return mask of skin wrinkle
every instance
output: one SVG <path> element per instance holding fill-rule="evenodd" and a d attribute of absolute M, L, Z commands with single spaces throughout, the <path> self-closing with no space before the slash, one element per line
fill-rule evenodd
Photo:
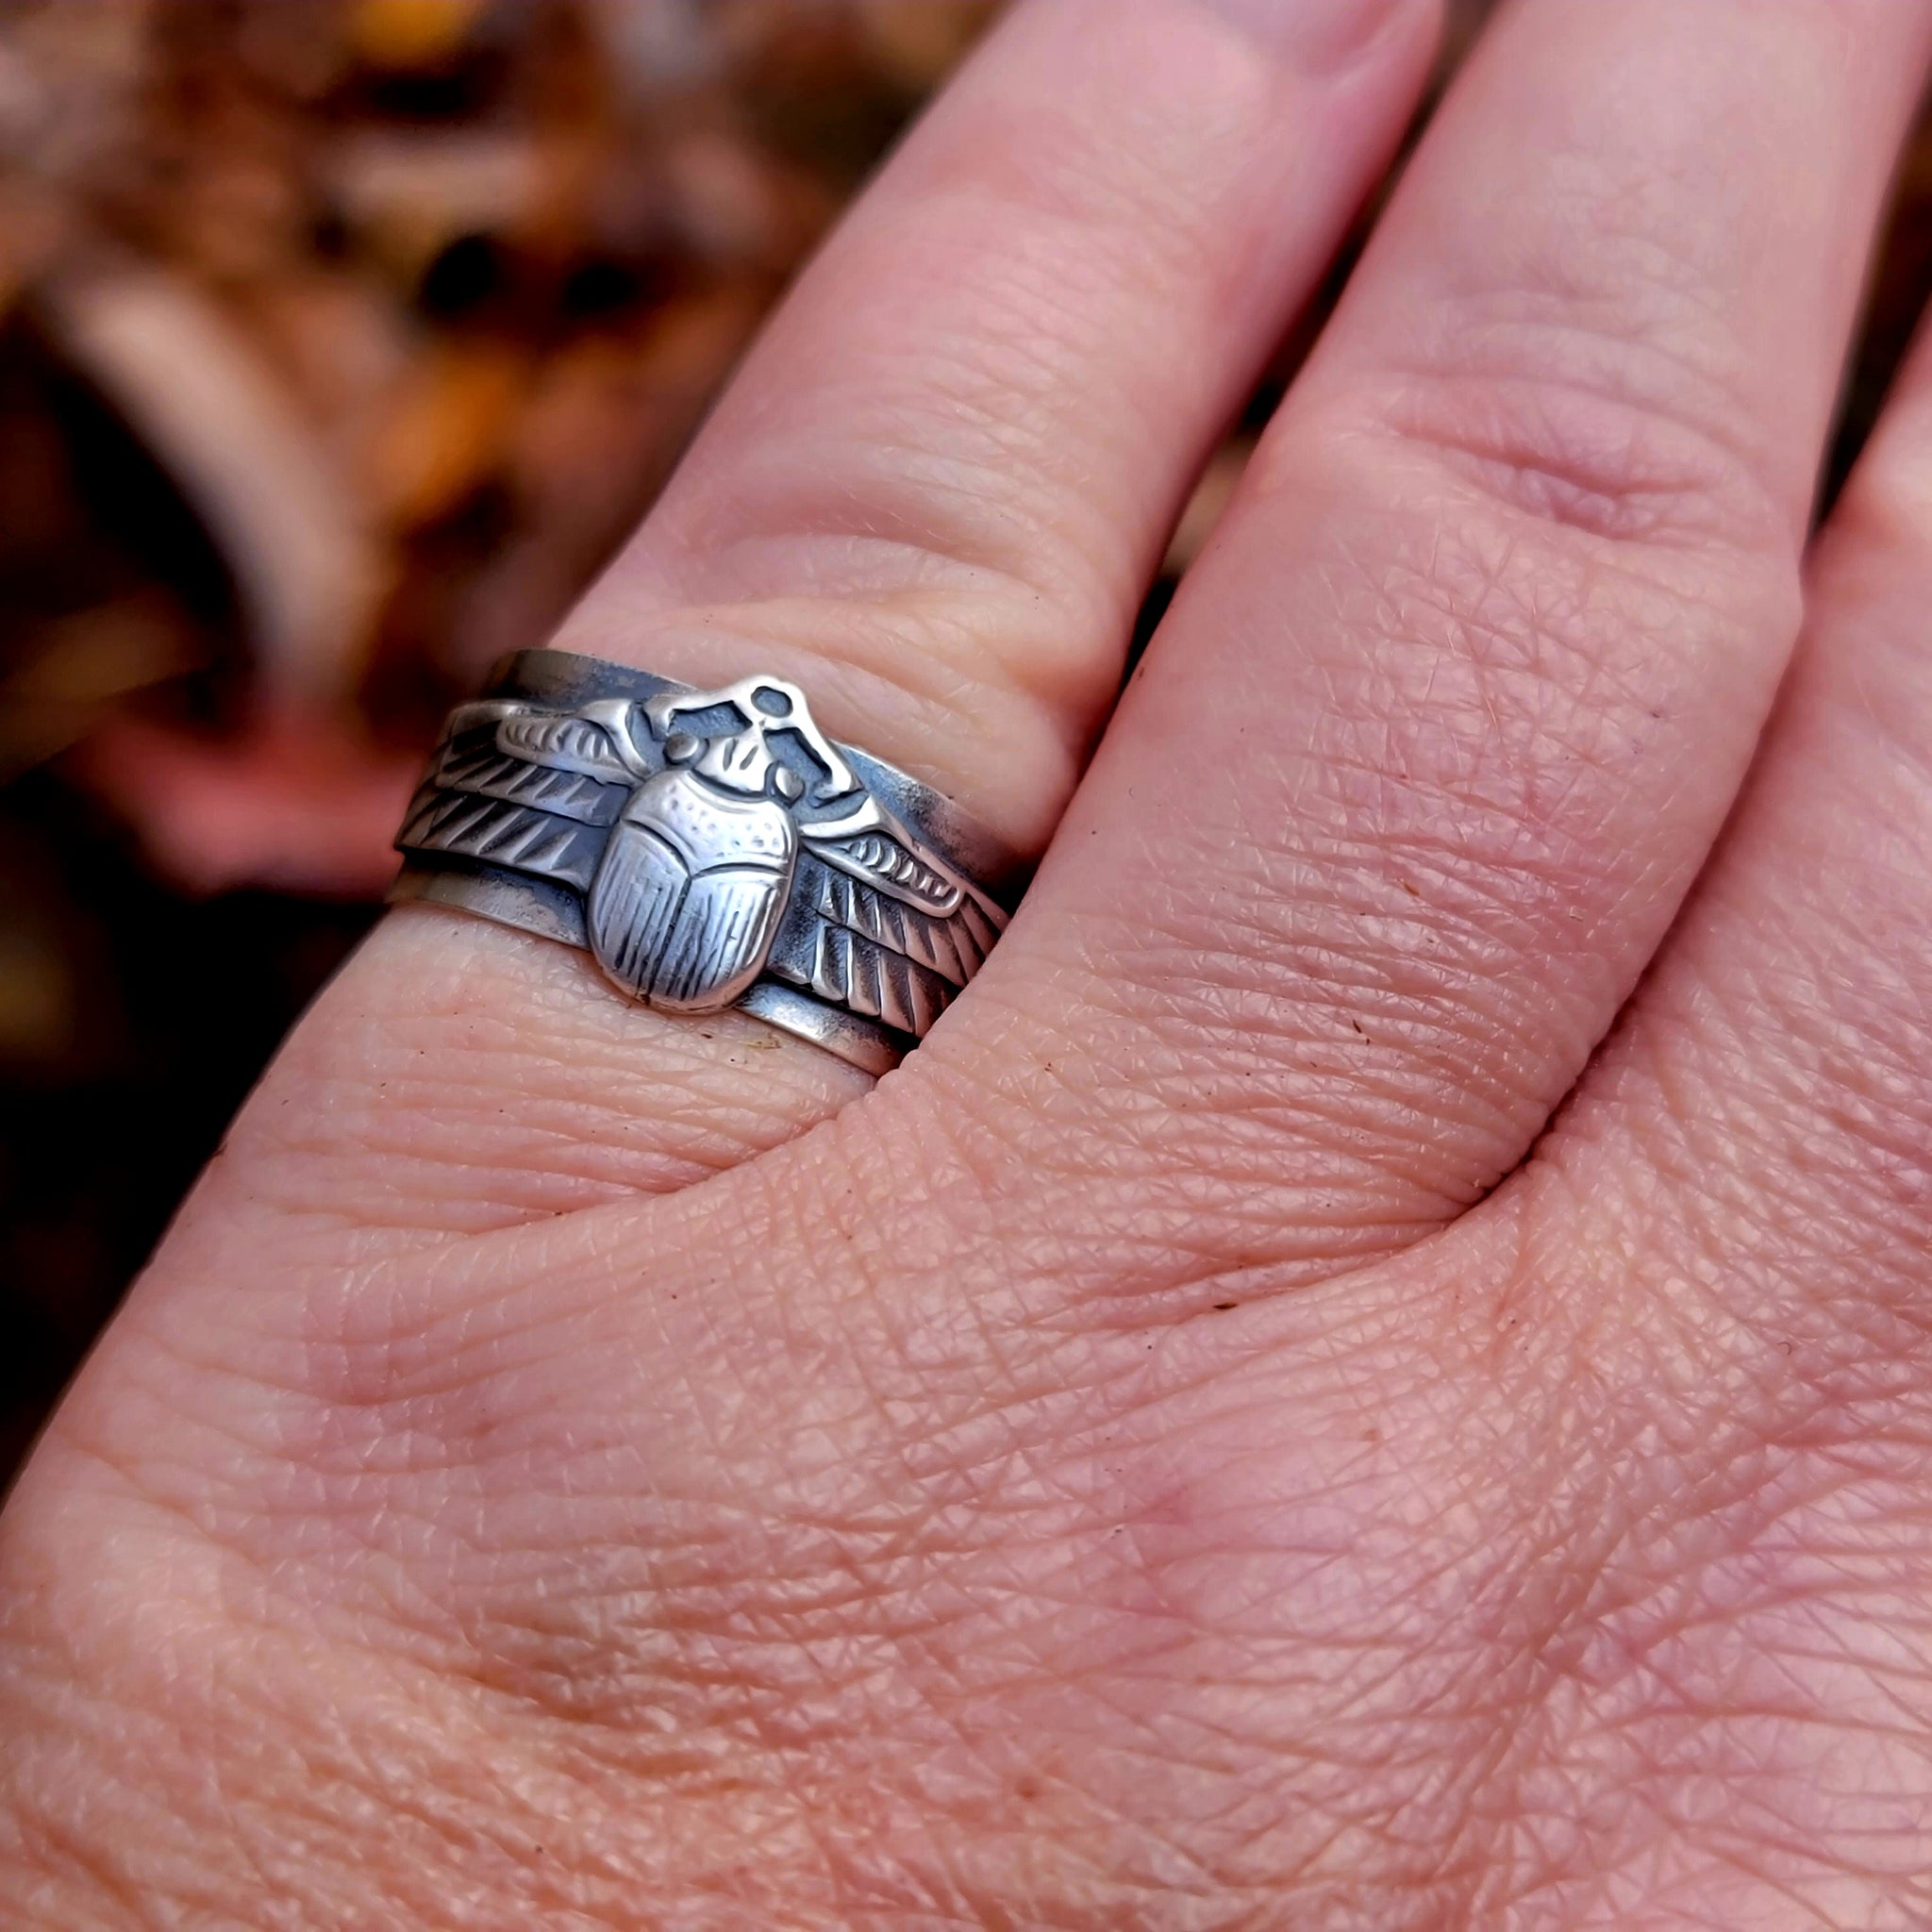
<path fill-rule="evenodd" d="M 1269 1041 L 1351 1049 L 1350 1075 L 1374 1078 L 1374 1068 L 1358 1065 L 1361 1046 L 1391 1041 L 1402 1049 L 1396 1066 L 1407 1075 L 1449 1074 L 1451 1064 L 1427 1058 L 1432 1047 L 1455 1044 L 1457 1031 L 1471 1024 L 1467 1002 L 1490 987 L 1495 968 L 1511 958 L 1507 940 L 1483 942 L 1459 914 L 1445 937 L 1438 907 L 1405 905 L 1377 881 L 1378 896 L 1359 906 L 1335 908 L 1335 915 L 1392 941 L 1408 940 L 1428 958 L 1409 977 L 1413 987 L 1394 988 L 1338 938 L 1294 930 L 1326 908 L 1296 903 L 1288 930 L 1255 908 L 1229 907 L 1209 941 L 1197 930 L 1141 934 L 1150 967 L 1147 977 L 1160 986 L 1161 1023 L 1190 1044 L 1198 1031 L 1212 1035 L 1217 1061 L 1238 1054 L 1250 1073 L 1270 1072 Z M 1409 887 L 1429 869 L 1398 860 L 1401 889 L 1413 902 L 1424 895 Z M 1496 1017 L 1495 1045 L 1507 1046 L 1505 1016 Z M 1471 1092 L 1457 1097 L 1478 1108 L 1486 1096 Z M 1300 996 L 1292 1008 L 1280 995 L 1285 990 Z M 1175 1053 L 1176 1071 L 1194 1058 Z M 1533 1049 L 1524 1056 L 1541 1073 Z"/>
<path fill-rule="evenodd" d="M 1694 1487 L 1677 1502 L 1676 1510 L 1692 1522 L 1710 1522 L 1720 1507 Z M 1761 1455 L 1758 1424 L 1746 1420 L 1730 1430 L 1733 1437 L 1741 1434 L 1748 1457 Z M 1785 1457 L 1786 1466 L 1801 1470 L 1807 1467 L 1804 1433 L 1810 1425 L 1802 1411 L 1794 1426 L 1801 1432 L 1794 1440 L 1795 1460 L 1791 1455 Z M 1762 1485 L 1762 1477 L 1752 1473 L 1758 1466 L 1747 1459 L 1743 1492 L 1747 1499 Z M 1657 1560 L 1657 1566 L 1660 1574 L 1670 1576 L 1677 1574 L 1678 1558 L 1668 1557 Z M 1801 1533 L 1791 1539 L 1794 1547 L 1806 1547 L 1807 1538 Z M 1729 1708 L 1728 1696 L 1717 1700 L 1717 1708 Z M 1743 1413 L 1748 1419 L 1754 1411 L 1748 1401 L 1743 1407 Z M 1775 1378 L 1768 1377 L 1765 1387 L 1776 1387 Z M 1831 1414 L 1834 1407 L 1828 1405 L 1823 1413 Z M 1724 1405 L 1726 1410 L 1732 1407 L 1728 1398 Z M 1727 1613 L 1717 1612 L 1721 1619 Z M 1808 1541 L 1815 1546 L 1816 1538 Z M 1774 1646 L 1772 1656 L 1778 1655 Z M 1844 1923 L 1841 1918 L 1832 1923 Z M 1681 1488 L 1681 1481 L 1674 1489 Z"/>
<path fill-rule="evenodd" d="M 1241 944 L 1238 940 L 1235 943 L 1235 951 L 1239 951 L 1239 944 Z M 1209 983 L 1213 983 L 1213 981 L 1209 981 Z"/>
<path fill-rule="evenodd" d="M 1813 1123 L 1801 1142 L 1806 1181 L 1793 1204 L 1773 1220 L 1800 1233 L 1796 1253 L 1806 1253 L 1808 1234 L 1831 1239 L 1846 1225 L 1912 1224 L 1924 1195 L 1925 1122 L 1912 1114 L 1922 1000 L 1890 962 L 1898 958 L 1883 931 L 1859 934 L 1854 909 L 1857 904 L 1885 906 L 1897 890 L 1873 861 L 1886 847 L 1854 833 L 1844 858 L 1807 859 L 1836 904 L 1833 918 L 1804 911 L 1795 923 L 1781 908 L 1764 922 L 1782 942 L 1770 955 L 1786 962 L 1777 971 L 1730 968 L 1697 1006 L 1707 1016 L 1740 1010 L 1785 1042 L 1774 1056 L 1755 1055 L 1748 1036 L 1738 1036 L 1729 1056 L 1742 1075 L 1728 1082 L 1733 1130 L 1750 1133 L 1776 1158 L 1791 1151 L 1792 1127 Z M 1760 916 L 1734 893 L 1711 898 L 1698 951 L 1708 958 L 1708 935 L 1729 918 Z M 1844 820 L 1854 825 L 1870 822 L 1873 764 L 1867 762 Z M 1690 1079 L 1685 1107 L 1696 1109 L 1710 1077 Z"/>
<path fill-rule="evenodd" d="M 590 965 L 558 946 L 464 921 L 397 913 L 365 951 L 386 990 L 372 1006 L 333 986 L 266 1079 L 262 1099 L 229 1132 L 227 1152 L 249 1167 L 251 1206 L 271 1200 L 296 1213 L 327 1199 L 349 1218 L 432 1220 L 472 1230 L 578 1207 L 589 1197 L 688 1185 L 795 1133 L 795 1108 L 863 1091 L 865 1079 L 818 1052 L 771 1052 L 772 1033 L 739 1015 L 722 1014 L 692 1035 L 611 999 Z M 659 1045 L 648 1091 L 677 1097 L 663 1110 L 640 1109 L 635 1041 L 625 1029 L 641 1029 Z M 451 948 L 452 928 L 493 961 L 508 947 L 542 976 L 536 987 L 515 974 L 476 976 L 477 952 Z M 429 995 L 396 1024 L 386 994 L 389 988 Z M 555 1108 L 559 1131 L 539 1139 L 544 1100 Z M 434 960 L 437 977 L 425 988 L 418 969 Z M 547 1159 L 557 1166 L 547 1181 L 532 1171 Z"/>
<path fill-rule="evenodd" d="M 1546 157 L 1544 226 L 1531 232 L 1540 247 L 1474 256 L 1474 276 L 1457 281 L 1451 262 L 1437 302 L 1406 311 L 1407 353 L 1390 342 L 1377 358 L 1386 374 L 1446 403 L 1451 425 L 1471 420 L 1442 376 L 1476 381 L 1498 403 L 1545 394 L 1595 406 L 1597 421 L 1652 430 L 1683 457 L 1688 491 L 1670 492 L 1695 520 L 1710 504 L 1726 502 L 1741 513 L 1730 534 L 1759 530 L 1766 543 L 1803 536 L 1789 517 L 1792 468 L 1753 404 L 1745 343 L 1755 317 L 1733 308 L 1718 291 L 1747 266 L 1748 253 L 1729 228 L 1740 213 L 1735 205 L 1689 193 L 1668 173 L 1616 180 L 1626 163 L 1616 155 Z M 1634 473 L 1625 454 L 1609 471 L 1610 488 L 1586 491 L 1617 502 Z M 1814 157 L 1807 156 L 1801 182 L 1815 196 Z M 1582 439 L 1584 453 L 1599 441 L 1616 450 L 1623 439 Z M 1781 490 L 1757 482 L 1781 475 Z M 1776 219 L 1791 218 L 1788 200 Z"/>
<path fill-rule="evenodd" d="M 1524 370 L 1541 359 L 1514 341 L 1493 373 L 1486 368 L 1484 330 L 1458 331 L 1440 360 L 1353 378 L 1357 391 L 1337 413 L 1394 435 L 1464 491 L 1472 486 L 1500 509 L 1604 542 L 1603 561 L 1660 587 L 1678 575 L 1680 559 L 1701 573 L 1714 551 L 1776 557 L 1796 544 L 1787 491 L 1774 491 L 1761 475 L 1765 459 L 1737 443 L 1739 403 L 1732 397 L 1722 414 L 1709 403 L 1645 398 L 1644 388 L 1559 372 L 1534 377 Z M 1259 473 L 1258 489 L 1295 471 L 1283 454 Z M 1602 355 L 1603 343 L 1573 324 L 1556 339 L 1576 338 Z"/>
<path fill-rule="evenodd" d="M 1033 358 L 1037 340 L 1072 341 L 1063 357 L 1081 379 L 1057 381 L 1044 396 L 1049 416 L 1079 433 L 1035 441 L 1078 468 L 1084 495 L 1103 475 L 1146 497 L 1124 519 L 1118 504 L 1092 506 L 1093 532 L 1107 541 L 1060 545 L 1083 576 L 1108 558 L 1108 622 L 1124 623 L 1137 579 L 1163 539 L 1185 473 L 1157 476 L 1144 466 L 1092 462 L 1091 435 L 1119 436 L 1119 395 L 1137 395 L 1129 415 L 1172 422 L 1177 386 L 1191 408 L 1202 381 L 1171 355 L 1175 328 L 1122 330 L 1121 315 L 1142 313 L 1148 289 L 1184 291 L 1183 334 L 1256 305 L 1255 249 L 1241 245 L 1241 230 L 1267 218 L 1266 251 L 1282 248 L 1277 200 L 1265 192 L 1285 114 L 1300 98 L 1289 74 L 1234 39 L 1164 12 L 1161 32 L 1180 38 L 1167 52 L 1158 97 L 1143 86 L 1154 55 L 1115 36 L 1091 36 L 1082 50 L 1080 90 L 1032 83 L 1019 102 L 996 99 L 950 142 L 938 131 L 915 141 L 897 170 L 905 184 L 891 217 L 869 205 L 848 225 L 842 243 L 861 269 L 868 250 L 879 252 L 903 296 L 913 288 L 892 245 L 896 230 L 916 220 L 915 263 L 935 236 L 967 237 L 939 286 L 962 277 L 974 310 L 991 305 L 988 341 Z M 761 391 L 757 454 L 714 470 L 700 459 L 673 489 L 634 560 L 645 575 L 659 571 L 656 551 L 667 544 L 668 577 L 656 602 L 691 601 L 678 571 L 702 558 L 704 602 L 730 601 L 740 591 L 715 579 L 713 559 L 731 558 L 730 520 L 758 510 L 758 482 L 796 431 L 806 436 L 817 510 L 848 495 L 823 490 L 824 439 L 812 427 L 841 411 L 850 387 L 861 427 L 874 405 L 878 358 L 863 358 L 848 381 L 784 394 Z M 1022 579 L 1038 568 L 1079 501 L 1063 498 L 1052 518 L 1013 518 L 1011 475 L 989 502 L 1031 545 Z M 1092 623 L 1061 609 L 1060 631 L 1086 643 L 1087 710 L 1109 693 L 1108 649 L 1094 655 Z M 1121 291 L 1119 303 L 1068 306 L 1085 261 Z M 1024 423 L 1040 382 L 1020 369 L 1020 393 L 996 399 L 997 417 Z M 1038 259 L 1043 272 L 1022 288 L 1016 326 L 1001 320 L 1020 264 Z M 712 441 L 739 450 L 730 398 Z M 891 337 L 922 366 L 928 330 Z M 639 586 L 629 563 L 618 570 L 634 620 Z M 688 501 L 700 516 L 693 541 L 678 538 Z M 1347 86 L 1386 85 L 1387 67 L 1356 75 Z M 791 325 L 804 333 L 825 325 L 814 308 Z M 875 296 L 858 325 L 892 313 Z M 931 541 L 932 509 L 924 508 L 913 525 Z M 972 626 L 1001 656 L 1000 630 Z M 1106 118 L 1091 113 L 1095 89 L 1110 102 Z M 1403 55 L 1399 37 L 1382 45 L 1383 61 Z M 997 248 L 970 244 L 980 235 L 997 235 Z M 936 306 L 930 291 L 919 293 L 919 313 Z M 984 362 L 983 341 L 968 357 Z"/>
<path fill-rule="evenodd" d="M 1457 179 L 1425 175 L 1417 201 L 1441 225 L 1426 247 L 1433 301 L 1376 304 L 1370 289 L 1353 297 L 1365 317 L 1358 334 L 1383 346 L 1421 343 L 1425 362 L 1480 355 L 1492 325 L 1587 329 L 1606 356 L 1605 367 L 1637 382 L 1617 388 L 1623 399 L 1695 398 L 1713 404 L 1704 425 L 1751 436 L 1767 424 L 1764 410 L 1737 378 L 1752 352 L 1803 303 L 1843 290 L 1836 273 L 1798 290 L 1781 290 L 1782 303 L 1753 302 L 1743 291 L 1776 252 L 1768 244 L 1778 224 L 1814 225 L 1836 240 L 1840 273 L 1866 243 L 1861 229 L 1835 219 L 1845 204 L 1847 174 L 1864 159 L 1807 115 L 1807 74 L 1790 58 L 1802 42 L 1747 33 L 1735 45 L 1736 64 L 1709 80 L 1696 122 L 1672 113 L 1651 49 L 1620 48 L 1599 92 L 1577 103 L 1524 91 L 1509 98 L 1541 135 L 1540 219 L 1510 220 L 1515 181 L 1505 170 L 1476 164 Z M 1832 376 L 1824 365 L 1793 361 L 1780 395 L 1818 408 Z M 1724 173 L 1726 156 L 1747 142 L 1757 156 L 1756 192 L 1742 194 Z M 1789 108 L 1786 141 L 1762 139 L 1769 102 Z M 1808 462 L 1783 464 L 1793 496 L 1809 494 Z M 1853 63 L 1807 43 L 1835 80 Z M 1507 123 L 1464 138 L 1481 153 Z M 1475 232 L 1486 245 L 1457 247 Z"/>
<path fill-rule="evenodd" d="M 1770 1707 L 1763 1713 L 1755 1712 L 1749 1703 L 1740 1703 L 1734 1692 L 1725 1691 L 1718 1704 L 1732 1722 L 1771 1714 Z M 1684 1645 L 1694 1637 L 1693 1627 L 1680 1619 L 1674 1620 L 1667 1634 L 1671 1641 Z M 1775 1673 L 1782 1658 L 1793 1655 L 1789 1644 L 1767 1644 L 1762 1651 Z M 1849 1714 L 1842 1696 L 1818 1707 L 1831 1710 L 1830 1722 L 1840 1726 Z M 1715 1607 L 1706 1613 L 1720 1630 L 1735 1621 L 1735 1612 Z M 1688 1715 L 1707 1707 L 1707 1700 L 1691 1691 L 1683 1700 Z M 1790 1539 L 1793 1550 L 1815 1545 L 1816 1539 L 1800 1530 Z M 1802 1507 L 1814 1509 L 1826 1499 L 1824 1492 L 1814 1490 L 1802 1497 Z M 1754 1499 L 1763 1491 L 1760 1478 L 1746 1489 L 1745 1500 L 1760 1509 L 1763 1505 Z M 1827 1577 L 1814 1588 L 1824 1593 L 1815 1600 L 1828 1603 L 1832 1585 Z M 1785 1590 L 1782 1599 L 1787 1607 L 1803 1603 L 1805 1599 Z M 1674 1574 L 1670 1562 L 1657 1564 L 1658 1574 L 1669 1576 Z M 1772 1521 L 1785 1520 L 1783 1506 L 1773 1508 Z M 1799 1681 L 1794 1675 L 1784 1680 L 1795 1692 Z M 1811 1707 L 1807 1701 L 1793 1708 L 1801 1711 Z M 1786 1464 L 1790 1468 L 1803 1469 L 1802 1462 Z M 1805 1760 L 1808 1774 L 1811 1760 Z M 1751 1534 L 1761 1536 L 1761 1529 Z"/>

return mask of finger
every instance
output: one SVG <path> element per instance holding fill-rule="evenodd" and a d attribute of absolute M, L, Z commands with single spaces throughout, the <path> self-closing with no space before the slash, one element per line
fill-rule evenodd
<path fill-rule="evenodd" d="M 1767 1337 L 1802 1343 L 1804 1363 L 1846 1377 L 1880 1358 L 1915 1378 L 1932 1372 L 1923 1329 L 1926 1241 L 1932 1226 L 1932 964 L 1925 939 L 1932 911 L 1932 678 L 1926 616 L 1932 585 L 1932 335 L 1924 331 L 1816 550 L 1807 635 L 1739 815 L 1642 994 L 1549 1145 L 1553 1185 L 1589 1162 L 1633 1176 L 1601 1203 L 1607 1226 L 1640 1213 L 1654 1232 L 1669 1230 L 1678 1249 L 1725 1258 L 1690 1275 L 1673 1321 L 1710 1325 L 1700 1348 Z"/>
<path fill-rule="evenodd" d="M 924 1055 L 911 1084 L 938 1085 L 956 1118 L 987 1123 L 985 1159 L 1058 1182 L 1030 1189 L 1044 1225 L 1128 1228 L 1120 1267 L 1235 1257 L 1324 1267 L 1399 1245 L 1461 1209 L 1515 1163 L 1575 1076 L 1654 949 L 1730 803 L 1795 629 L 1797 556 L 1863 259 L 1926 51 L 1926 11 L 1890 4 L 1524 5 L 1506 13 L 1445 103 L 1317 353 L 1269 432 L 1249 480 L 1154 642 L 1023 914 L 957 1026 Z M 996 1091 L 982 1079 L 995 1037 L 1007 1057 Z"/>
<path fill-rule="evenodd" d="M 1043 0 L 1017 10 L 928 117 L 801 282 L 632 548 L 565 627 L 562 643 L 703 683 L 770 670 L 799 680 L 825 727 L 931 780 L 1024 847 L 1042 841 L 1117 680 L 1133 614 L 1192 471 L 1314 277 L 1407 114 L 1429 54 L 1432 0 L 1286 0 L 1221 6 L 1169 0 L 1124 10 L 1099 0 Z M 575 1205 L 625 1188 L 676 1186 L 785 1137 L 869 1084 L 824 1053 L 729 1012 L 699 1024 L 623 1004 L 582 957 L 435 911 L 393 918 L 325 1001 L 232 1147 L 303 1201 L 361 1201 L 391 1222 L 424 1211 L 464 1226 Z"/>
<path fill-rule="evenodd" d="M 1619 1690 L 1576 1702 L 1556 1731 L 1548 1790 L 1575 1790 L 1583 1768 L 1624 1788 L 1622 1813 L 1657 1820 L 1639 1855 L 1628 1837 L 1589 1826 L 1565 1837 L 1577 1849 L 1562 1923 L 1870 1923 L 1924 1907 L 1923 1795 L 1932 1753 L 1932 1526 L 1924 1503 L 1932 1408 L 1927 1256 L 1932 1238 L 1932 334 L 1924 336 L 1815 552 L 1805 636 L 1739 813 L 1627 1018 L 1524 1174 L 1518 1200 L 1550 1322 L 1568 1330 L 1595 1396 L 1597 1453 L 1619 1468 L 1634 1527 L 1602 1590 L 1601 1654 L 1646 1661 Z M 1737 1795 L 1716 1815 L 1674 1798 L 1690 1777 Z"/>
<path fill-rule="evenodd" d="M 822 724 L 929 780 L 1026 851 L 1044 844 L 1115 692 L 1129 628 L 1193 475 L 1330 252 L 1410 109 L 1432 41 L 1433 6 L 1410 0 L 1162 0 L 1124 11 L 1099 0 L 1050 0 L 1019 8 L 852 214 L 777 317 L 633 545 L 564 627 L 560 643 L 713 685 L 767 667 L 806 685 Z"/>

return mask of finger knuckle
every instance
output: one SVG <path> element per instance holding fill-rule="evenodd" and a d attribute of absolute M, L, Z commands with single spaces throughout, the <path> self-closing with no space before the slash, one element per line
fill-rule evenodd
<path fill-rule="evenodd" d="M 1572 347 L 1559 337 L 1548 345 L 1545 368 L 1518 371 L 1417 367 L 1390 375 L 1379 411 L 1392 439 L 1472 495 L 1519 518 L 1623 545 L 1769 547 L 1790 541 L 1790 516 L 1752 453 L 1690 396 L 1643 392 L 1678 384 L 1631 378 L 1641 357 L 1626 354 L 1623 370 L 1593 367 L 1595 342 Z"/>
<path fill-rule="evenodd" d="M 1794 547 L 1804 485 L 1783 454 L 1782 412 L 1765 408 L 1743 344 L 1711 311 L 1704 273 L 1659 241 L 1590 229 L 1587 247 L 1555 249 L 1555 259 L 1441 297 L 1393 341 L 1331 379 L 1343 412 L 1407 458 L 1418 481 L 1499 509 L 1524 525 L 1550 525 L 1583 541 L 1669 549 Z"/>

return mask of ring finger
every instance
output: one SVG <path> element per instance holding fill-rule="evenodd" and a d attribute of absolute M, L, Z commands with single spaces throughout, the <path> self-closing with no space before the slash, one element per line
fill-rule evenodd
<path fill-rule="evenodd" d="M 636 541 L 564 627 L 561 644 L 708 686 L 768 671 L 798 680 L 825 729 L 913 771 L 1028 854 L 1043 844 L 1115 690 L 1133 617 L 1192 473 L 1313 280 L 1410 110 L 1432 46 L 1433 0 L 1041 0 L 1015 10 L 915 133 L 788 301 Z M 249 1156 L 252 1192 L 467 1227 L 694 1178 L 794 1132 L 866 1084 L 851 1068 L 738 1014 L 671 1020 L 616 999 L 579 954 L 436 910 L 393 917 L 304 1026 L 229 1149 Z"/>

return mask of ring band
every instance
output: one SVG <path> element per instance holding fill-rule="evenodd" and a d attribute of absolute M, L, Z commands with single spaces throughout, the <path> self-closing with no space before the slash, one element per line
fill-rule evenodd
<path fill-rule="evenodd" d="M 824 737 L 796 685 L 762 675 L 708 692 L 603 660 L 550 649 L 517 652 L 498 665 L 483 698 L 454 709 L 395 841 L 406 862 L 389 898 L 450 906 L 591 951 L 614 987 L 660 1011 L 701 1015 L 735 1006 L 875 1074 L 894 1065 L 973 976 L 1006 924 L 1025 877 L 1018 857 L 941 794 L 876 758 Z"/>

